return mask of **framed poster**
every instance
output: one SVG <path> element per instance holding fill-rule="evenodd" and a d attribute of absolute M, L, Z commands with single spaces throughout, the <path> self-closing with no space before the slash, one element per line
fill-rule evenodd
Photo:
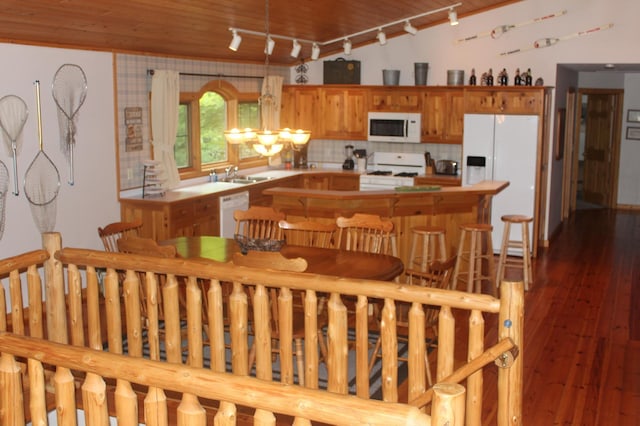
<path fill-rule="evenodd" d="M 627 114 L 627 122 L 638 123 L 640 123 L 640 110 L 636 110 L 630 109 Z"/>
<path fill-rule="evenodd" d="M 640 140 L 640 127 L 627 127 L 627 131 L 626 136 L 627 139 L 638 140 Z"/>
<path fill-rule="evenodd" d="M 126 131 L 125 148 L 125 152 L 141 151 L 143 147 L 142 136 L 142 107 L 125 107 L 124 114 Z"/>

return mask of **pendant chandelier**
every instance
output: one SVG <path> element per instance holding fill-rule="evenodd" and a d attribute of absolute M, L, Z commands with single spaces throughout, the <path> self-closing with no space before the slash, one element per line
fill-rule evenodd
<path fill-rule="evenodd" d="M 286 128 L 279 130 L 272 130 L 270 127 L 275 121 L 276 104 L 277 100 L 270 87 L 269 70 L 269 57 L 273 48 L 273 42 L 270 36 L 269 27 L 269 0 L 265 0 L 265 32 L 266 36 L 265 53 L 265 74 L 263 82 L 264 87 L 259 98 L 259 103 L 261 114 L 261 130 L 256 130 L 248 128 L 240 130 L 236 128 L 228 130 L 224 132 L 226 140 L 230 144 L 236 144 L 251 143 L 255 151 L 264 156 L 272 156 L 279 153 L 287 144 L 296 150 L 309 141 L 311 135 L 310 131 L 301 129 L 293 130 Z"/>

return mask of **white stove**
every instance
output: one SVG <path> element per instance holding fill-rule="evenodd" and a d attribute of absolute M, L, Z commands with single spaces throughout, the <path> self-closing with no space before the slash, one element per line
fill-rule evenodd
<path fill-rule="evenodd" d="M 366 174 L 360 176 L 360 191 L 383 190 L 391 190 L 399 186 L 410 186 L 414 185 L 414 181 L 413 177 L 425 172 L 425 161 L 424 154 L 410 153 L 374 152 Z"/>

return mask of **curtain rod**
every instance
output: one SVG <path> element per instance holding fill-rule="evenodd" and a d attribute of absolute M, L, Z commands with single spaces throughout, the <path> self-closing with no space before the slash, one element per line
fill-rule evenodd
<path fill-rule="evenodd" d="M 204 77 L 227 78 L 236 78 L 259 79 L 263 79 L 265 76 L 257 76 L 239 75 L 217 74 L 195 73 L 189 73 L 179 72 L 179 75 L 184 76 Z M 148 69 L 147 72 L 150 75 L 154 75 L 155 69 Z"/>

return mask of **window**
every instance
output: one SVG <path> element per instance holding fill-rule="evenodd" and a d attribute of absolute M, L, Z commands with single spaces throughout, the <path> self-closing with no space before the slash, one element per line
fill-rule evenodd
<path fill-rule="evenodd" d="M 220 170 L 230 165 L 237 165 L 244 168 L 266 164 L 266 159 L 262 158 L 250 147 L 239 145 L 228 145 L 224 137 L 224 130 L 231 127 L 246 127 L 259 128 L 259 118 L 258 94 L 240 94 L 231 84 L 215 81 L 205 85 L 199 93 L 181 93 L 178 128 L 174 152 L 181 178 L 189 178 L 207 174 L 211 170 Z"/>

